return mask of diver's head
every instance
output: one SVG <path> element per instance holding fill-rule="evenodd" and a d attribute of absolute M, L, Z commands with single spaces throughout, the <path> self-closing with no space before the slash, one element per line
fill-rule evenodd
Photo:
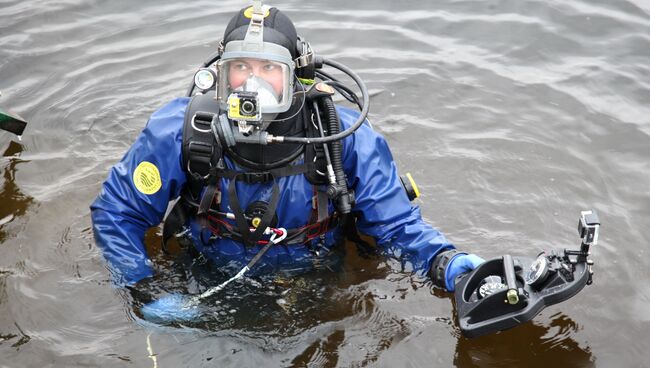
<path fill-rule="evenodd" d="M 271 120 L 291 107 L 293 101 L 295 60 L 298 56 L 296 30 L 290 19 L 276 8 L 261 6 L 261 2 L 256 1 L 254 6 L 242 9 L 236 16 L 231 19 L 224 33 L 222 54 L 217 64 L 218 77 L 217 98 L 230 119 L 252 123 Z"/>

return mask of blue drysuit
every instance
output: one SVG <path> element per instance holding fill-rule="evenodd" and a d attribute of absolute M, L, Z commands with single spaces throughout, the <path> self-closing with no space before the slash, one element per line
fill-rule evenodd
<path fill-rule="evenodd" d="M 187 180 L 182 163 L 182 131 L 185 111 L 190 98 L 177 98 L 153 114 L 143 131 L 121 161 L 112 168 L 99 196 L 91 206 L 93 226 L 96 240 L 111 268 L 118 284 L 129 285 L 151 275 L 153 271 L 143 243 L 146 229 L 160 224 L 171 201 L 178 197 Z M 414 270 L 424 274 L 429 270 L 434 257 L 443 250 L 454 248 L 443 235 L 422 220 L 419 208 L 411 205 L 403 188 L 386 141 L 365 122 L 355 133 L 343 140 L 343 164 L 349 186 L 354 190 L 356 203 L 352 211 L 360 215 L 356 224 L 360 232 L 372 236 L 387 253 L 411 264 Z M 312 212 L 313 187 L 303 175 L 276 178 L 280 191 L 279 203 L 276 210 L 279 226 L 287 229 L 305 226 Z M 219 267 L 236 272 L 254 256 L 259 247 L 246 247 L 242 244 L 226 238 L 212 237 L 209 229 L 203 229 L 193 218 L 190 225 L 192 238 L 196 248 Z M 273 246 L 253 268 L 260 272 L 307 269 L 317 256 L 305 245 Z M 154 193 L 146 194 L 136 188 L 134 174 L 135 168 L 145 161 L 155 166 L 159 171 L 161 186 Z M 236 186 L 241 209 L 256 200 L 269 201 L 272 183 L 249 184 L 238 180 Z M 358 117 L 357 112 L 348 109 L 337 108 L 343 128 L 351 126 Z M 229 180 L 221 179 L 221 211 L 230 212 L 227 185 Z M 333 244 L 334 237 L 331 231 L 327 236 L 325 250 Z M 228 167 L 243 170 L 230 161 L 226 160 Z"/>

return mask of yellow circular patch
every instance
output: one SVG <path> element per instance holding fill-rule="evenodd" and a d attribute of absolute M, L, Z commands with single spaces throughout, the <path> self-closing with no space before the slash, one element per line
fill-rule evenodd
<path fill-rule="evenodd" d="M 141 193 L 149 195 L 156 193 L 161 187 L 162 183 L 159 170 L 155 165 L 146 161 L 142 161 L 137 167 L 134 172 L 133 177 L 133 181 L 135 186 Z"/>
<path fill-rule="evenodd" d="M 244 15 L 245 17 L 251 19 L 252 17 L 253 11 L 253 7 L 251 6 L 245 10 Z M 269 8 L 265 10 L 264 18 L 266 18 L 270 13 L 270 8 Z"/>

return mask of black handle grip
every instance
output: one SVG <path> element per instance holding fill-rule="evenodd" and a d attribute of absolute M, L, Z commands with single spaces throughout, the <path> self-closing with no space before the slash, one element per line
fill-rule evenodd
<path fill-rule="evenodd" d="M 507 295 L 507 299 L 509 304 L 517 304 L 519 300 L 518 290 L 516 282 L 514 262 L 510 255 L 503 255 L 503 264 L 505 279 L 508 289 Z"/>

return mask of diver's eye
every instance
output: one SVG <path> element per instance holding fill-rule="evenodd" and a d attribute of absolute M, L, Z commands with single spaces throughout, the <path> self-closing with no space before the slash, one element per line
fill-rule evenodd
<path fill-rule="evenodd" d="M 270 63 L 263 65 L 263 70 L 267 72 L 271 72 L 277 70 L 278 68 L 278 66 L 274 64 Z"/>
<path fill-rule="evenodd" d="M 236 71 L 240 72 L 249 70 L 250 69 L 247 63 L 239 62 L 238 63 L 234 63 L 232 66 L 233 70 Z"/>

